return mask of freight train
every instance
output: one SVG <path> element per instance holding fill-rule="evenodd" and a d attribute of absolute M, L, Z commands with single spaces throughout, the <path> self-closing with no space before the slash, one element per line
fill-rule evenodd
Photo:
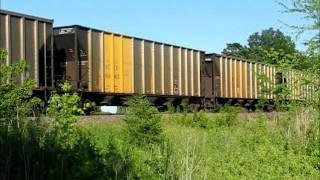
<path fill-rule="evenodd" d="M 155 41 L 76 25 L 53 28 L 53 20 L 8 11 L 0 10 L 0 48 L 8 50 L 7 64 L 14 63 L 21 59 L 25 59 L 28 65 L 28 70 L 17 80 L 22 82 L 27 78 L 32 78 L 37 82 L 37 86 L 34 90 L 34 94 L 46 100 L 51 92 L 56 89 L 59 84 L 66 81 L 70 83 L 75 91 L 80 93 L 83 101 L 89 101 L 99 105 L 114 105 L 119 106 L 124 105 L 124 99 L 135 94 L 142 94 L 149 98 L 152 104 L 159 107 L 164 107 L 169 103 L 176 105 L 188 105 L 199 108 L 213 108 L 223 104 L 236 104 L 253 108 L 262 97 L 260 83 L 256 72 L 260 72 L 272 80 L 266 86 L 274 86 L 277 82 L 277 73 L 276 68 L 264 64 L 216 54 L 208 54 L 204 51 Z M 302 92 L 307 96 L 313 92 L 311 87 L 303 87 L 296 89 L 292 88 L 294 98 L 299 98 Z M 299 76 L 292 73 L 288 76 L 281 76 L 281 82 L 287 81 L 293 84 L 293 77 Z M 275 95 L 271 93 L 262 95 L 271 102 Z"/>

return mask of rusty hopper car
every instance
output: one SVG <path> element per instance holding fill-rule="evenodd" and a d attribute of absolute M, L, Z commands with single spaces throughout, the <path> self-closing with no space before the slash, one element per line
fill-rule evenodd
<path fill-rule="evenodd" d="M 43 92 L 43 90 L 51 89 L 53 86 L 53 38 L 52 34 L 53 32 L 52 23 L 53 25 L 53 20 L 37 17 L 22 14 L 3 10 L 0 10 L 0 48 L 7 50 L 8 54 L 6 64 L 10 64 L 15 63 L 22 59 L 26 60 L 28 67 L 27 71 L 22 76 L 16 77 L 16 81 L 19 83 L 23 82 L 26 78 L 31 78 L 35 80 L 37 84 L 36 90 Z"/>
<path fill-rule="evenodd" d="M 313 88 L 308 85 L 304 85 L 302 81 L 303 77 L 302 73 L 295 70 L 289 70 L 288 72 L 284 73 L 277 72 L 275 67 L 261 63 L 215 54 L 206 54 L 205 61 L 202 62 L 201 71 L 201 79 L 202 93 L 205 98 L 205 106 L 213 108 L 218 105 L 229 104 L 233 105 L 236 104 L 245 106 L 253 109 L 258 102 L 259 99 L 267 99 L 270 103 L 275 97 L 273 90 L 277 83 L 285 83 L 289 90 L 288 100 L 297 100 L 310 99 L 312 96 Z M 263 75 L 267 80 L 263 82 L 257 77 Z"/>
<path fill-rule="evenodd" d="M 197 50 L 182 47 L 139 38 L 94 29 L 76 25 L 70 26 L 54 28 L 55 50 L 55 81 L 70 81 L 75 89 L 81 91 L 83 95 L 101 104 L 110 105 L 119 105 L 119 98 L 136 94 L 143 94 L 149 97 L 153 97 L 154 103 L 160 105 L 165 102 L 170 101 L 174 103 L 181 103 L 181 101 L 187 101 L 186 103 L 195 103 L 199 104 L 201 100 L 200 79 L 200 63 L 204 56 L 204 52 Z"/>

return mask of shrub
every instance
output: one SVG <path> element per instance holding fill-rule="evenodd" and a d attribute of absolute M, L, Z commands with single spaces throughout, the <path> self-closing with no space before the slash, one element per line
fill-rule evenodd
<path fill-rule="evenodd" d="M 178 118 L 178 122 L 183 125 L 189 127 L 207 128 L 208 128 L 208 123 L 209 119 L 205 114 L 204 112 L 200 111 L 194 111 L 192 115 L 190 117 L 187 113 L 183 113 L 183 115 Z"/>
<path fill-rule="evenodd" d="M 237 107 L 231 106 L 225 105 L 227 106 L 222 107 L 219 111 L 220 114 L 217 116 L 216 121 L 217 126 L 228 126 L 228 127 L 233 125 L 234 124 L 235 124 L 237 118 L 237 114 L 242 111 L 242 109 L 241 107 Z"/>
<path fill-rule="evenodd" d="M 152 144 L 161 142 L 162 136 L 162 130 L 160 122 L 161 120 L 161 116 L 158 111 L 155 107 L 151 107 L 148 101 L 144 96 L 140 95 L 136 95 L 129 99 L 127 103 L 128 107 L 128 111 L 124 119 L 126 123 L 126 128 L 128 136 L 128 141 L 134 144 L 143 146 L 144 145 Z"/>
<path fill-rule="evenodd" d="M 168 102 L 166 103 L 167 113 L 172 114 L 176 112 L 176 108 L 175 107 L 171 102 Z"/>
<path fill-rule="evenodd" d="M 66 84 L 62 85 L 62 94 L 53 93 L 50 99 L 48 111 L 50 118 L 38 117 L 34 112 L 39 111 L 40 99 L 30 97 L 35 83 L 31 80 L 25 79 L 24 83 L 17 83 L 16 78 L 23 74 L 26 66 L 25 62 L 21 60 L 18 64 L 5 65 L 1 62 L 5 59 L 6 53 L 0 49 L 0 153 L 0 179 L 118 179 L 125 179 L 128 173 L 127 169 L 130 168 L 130 162 L 128 151 L 123 151 L 119 150 L 118 146 L 112 139 L 108 140 L 108 146 L 102 149 L 96 146 L 96 142 L 89 138 L 91 135 L 79 128 L 75 123 L 78 119 L 78 115 L 83 113 L 82 109 L 78 108 L 80 99 L 78 95 L 69 93 L 70 85 Z"/>
<path fill-rule="evenodd" d="M 49 101 L 48 112 L 49 117 L 52 119 L 53 128 L 51 133 L 55 133 L 55 137 L 57 142 L 59 142 L 62 148 L 69 148 L 66 146 L 73 146 L 77 139 L 77 128 L 74 126 L 78 119 L 78 114 L 84 114 L 83 110 L 79 106 L 80 98 L 77 93 L 70 94 L 69 92 L 71 89 L 71 84 L 65 83 L 60 86 L 62 90 L 63 94 L 61 95 L 54 92 L 51 96 Z"/>
<path fill-rule="evenodd" d="M 32 89 L 34 88 L 35 82 L 29 79 L 25 79 L 24 83 L 16 82 L 24 72 L 27 66 L 24 60 L 21 60 L 15 64 L 6 65 L 5 60 L 7 55 L 6 51 L 0 49 L 0 179 L 15 179 L 21 179 L 28 176 L 30 172 L 29 168 L 33 159 L 33 153 L 39 152 L 39 150 L 36 146 L 38 141 L 42 134 L 36 123 L 31 121 L 31 117 L 26 117 L 34 114 L 35 108 L 39 106 L 40 100 L 36 98 L 32 98 L 31 95 Z"/>
<path fill-rule="evenodd" d="M 132 153 L 129 145 L 122 142 L 121 143 L 117 143 L 115 138 L 120 138 L 118 137 L 110 136 L 107 141 L 108 141 L 107 146 L 101 148 L 101 155 L 104 166 L 105 177 L 103 178 L 109 177 L 107 178 L 118 179 L 125 179 L 131 176 L 133 176 L 132 167 L 133 169 L 133 164 Z"/>

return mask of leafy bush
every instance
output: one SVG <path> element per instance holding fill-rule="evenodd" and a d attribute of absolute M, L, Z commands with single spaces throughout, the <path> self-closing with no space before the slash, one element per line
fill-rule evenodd
<path fill-rule="evenodd" d="M 83 110 L 79 107 L 80 97 L 76 93 L 70 94 L 69 92 L 71 89 L 71 85 L 67 83 L 61 84 L 62 95 L 55 92 L 51 95 L 49 102 L 48 110 L 48 114 L 52 121 L 53 128 L 51 133 L 55 133 L 55 141 L 60 143 L 61 147 L 66 148 L 72 147 L 77 140 L 77 128 L 74 126 L 78 119 L 78 114 L 84 114 Z"/>
<path fill-rule="evenodd" d="M 91 142 L 94 142 L 94 147 L 99 154 L 100 159 L 103 164 L 103 169 L 100 171 L 102 179 L 131 179 L 135 176 L 134 167 L 135 159 L 133 155 L 135 150 L 133 150 L 134 146 L 130 144 L 126 141 L 126 136 L 123 132 L 123 129 L 116 127 L 118 124 L 114 126 L 114 125 L 107 123 L 108 124 L 100 123 L 93 123 L 89 122 L 89 124 L 81 124 L 81 129 L 88 133 L 88 138 L 90 138 Z"/>
<path fill-rule="evenodd" d="M 31 122 L 32 118 L 27 118 L 27 116 L 35 115 L 34 108 L 38 107 L 40 103 L 40 100 L 36 98 L 31 98 L 32 89 L 34 88 L 35 82 L 29 79 L 25 79 L 24 83 L 18 82 L 27 67 L 25 61 L 21 60 L 17 64 L 6 65 L 5 60 L 7 55 L 6 51 L 0 49 L 0 125 L 0 179 L 11 179 L 12 175 L 18 179 L 20 179 L 29 175 L 29 167 L 31 164 L 33 156 L 31 154 L 39 152 L 35 146 L 42 134 L 41 133 L 37 118 Z"/>
<path fill-rule="evenodd" d="M 244 110 L 240 107 L 238 107 L 230 106 L 227 105 L 223 107 L 219 110 L 219 114 L 220 113 L 215 120 L 217 126 L 225 126 L 229 127 L 235 124 L 237 118 L 237 114 Z"/>
<path fill-rule="evenodd" d="M 140 95 L 136 95 L 129 99 L 127 103 L 128 107 L 128 112 L 123 120 L 126 122 L 126 127 L 128 136 L 128 140 L 130 143 L 142 146 L 161 142 L 162 138 L 161 133 L 162 135 L 162 130 L 160 122 L 161 120 L 161 116 L 158 111 L 155 107 L 151 107 L 148 100 L 144 96 Z"/>
<path fill-rule="evenodd" d="M 106 147 L 99 147 L 95 144 L 96 142 L 90 138 L 91 134 L 79 128 L 75 123 L 77 122 L 79 114 L 83 114 L 83 110 L 79 107 L 80 97 L 75 93 L 69 94 L 71 87 L 68 83 L 61 85 L 62 93 L 63 94 L 53 93 L 49 101 L 48 113 L 53 122 L 51 122 L 52 126 L 50 130 L 46 135 L 43 144 L 44 149 L 46 149 L 46 156 L 50 158 L 46 164 L 49 166 L 50 173 L 48 177 L 59 177 L 59 179 L 92 179 L 113 178 L 123 178 L 127 176 L 130 163 L 128 150 L 123 151 L 119 150 L 117 145 L 113 138 L 109 138 Z"/>
<path fill-rule="evenodd" d="M 183 115 L 179 117 L 178 118 L 178 122 L 183 125 L 188 127 L 192 127 L 205 128 L 203 129 L 208 128 L 208 123 L 209 119 L 208 118 L 205 114 L 204 112 L 200 111 L 194 111 L 192 115 L 191 116 L 186 113 L 183 113 Z"/>
<path fill-rule="evenodd" d="M 171 117 L 181 117 L 180 113 L 163 118 L 164 140 L 160 143 L 150 144 L 146 146 L 137 146 L 134 144 L 128 144 L 122 129 L 123 124 L 119 123 L 110 124 L 104 123 L 94 124 L 94 128 L 90 128 L 98 142 L 103 142 L 107 145 L 99 145 L 98 148 L 108 153 L 110 149 L 115 149 L 111 152 L 117 153 L 110 159 L 105 161 L 109 166 L 119 170 L 118 180 L 125 176 L 128 179 L 235 179 L 274 179 L 289 178 L 298 179 L 302 178 L 313 179 L 319 179 L 320 175 L 315 165 L 318 159 L 308 154 L 305 149 L 303 144 L 292 137 L 285 136 L 277 123 L 270 120 L 268 116 L 259 116 L 253 115 L 254 121 L 243 121 L 240 115 L 236 125 L 225 128 L 225 126 L 208 126 L 207 129 L 201 128 L 194 128 L 190 125 L 177 126 L 177 123 L 181 124 L 181 121 L 172 121 Z M 215 120 L 215 115 L 211 116 L 204 114 L 208 119 L 208 125 Z M 114 148 L 109 148 L 108 142 L 113 142 Z M 113 173 L 107 177 L 115 177 Z M 194 116 L 189 114 L 190 120 Z M 112 173 L 115 171 L 110 171 L 108 167 L 108 172 Z"/>
<path fill-rule="evenodd" d="M 114 171 L 107 171 L 110 172 L 117 172 L 118 176 L 117 175 L 118 179 L 169 179 L 165 178 L 173 175 L 174 166 L 171 168 L 172 154 L 172 143 L 166 139 L 156 144 L 152 144 L 145 146 L 137 146 L 136 144 L 128 143 L 126 134 L 124 136 L 123 130 L 119 124 L 115 125 L 111 124 L 97 124 L 93 123 L 90 125 L 85 125 L 84 128 L 88 129 L 92 135 L 91 137 L 97 142 L 98 142 L 97 147 L 102 150 L 105 155 L 104 161 L 106 165 L 109 164 L 107 167 L 113 167 Z M 114 156 L 110 156 L 113 152 Z M 110 177 L 116 177 L 114 176 L 107 176 Z M 114 142 L 111 145 L 110 142 Z"/>
<path fill-rule="evenodd" d="M 106 177 L 114 179 L 125 179 L 129 177 L 133 176 L 133 170 L 132 172 L 133 166 L 132 153 L 129 145 L 125 143 L 121 142 L 121 143 L 117 142 L 116 138 L 120 138 L 118 137 L 110 136 L 107 140 L 107 145 L 101 148 L 100 149 L 101 158 L 104 166 L 103 170 L 105 174 L 100 177 L 106 178 Z"/>
<path fill-rule="evenodd" d="M 176 112 L 176 109 L 174 105 L 170 102 L 169 102 L 167 103 L 166 104 L 167 112 L 170 114 L 172 114 Z"/>
<path fill-rule="evenodd" d="M 33 80 L 25 79 L 24 83 L 15 82 L 24 72 L 26 65 L 23 60 L 16 64 L 6 65 L 3 62 L 6 56 L 5 52 L 0 49 L 0 147 L 0 179 L 103 179 L 125 179 L 128 175 L 128 170 L 130 167 L 129 151 L 123 151 L 119 150 L 118 146 L 112 139 L 108 139 L 108 146 L 99 148 L 88 132 L 79 128 L 76 124 L 79 114 L 84 113 L 78 106 L 80 99 L 78 95 L 69 93 L 70 85 L 66 84 L 62 85 L 62 94 L 53 93 L 50 99 L 48 113 L 50 118 L 36 116 L 39 109 L 40 99 L 30 97 L 35 84 Z"/>

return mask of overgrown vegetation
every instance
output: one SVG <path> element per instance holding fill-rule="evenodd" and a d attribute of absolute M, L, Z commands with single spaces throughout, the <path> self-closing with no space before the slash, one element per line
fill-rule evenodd
<path fill-rule="evenodd" d="M 119 155 L 120 151 L 114 148 L 114 142 L 110 138 L 110 143 L 105 147 L 100 149 L 96 147 L 95 142 L 90 139 L 89 133 L 75 125 L 79 114 L 84 113 L 79 107 L 80 97 L 76 94 L 70 94 L 70 85 L 66 84 L 62 85 L 61 93 L 53 93 L 49 102 L 48 112 L 49 118 L 40 116 L 38 112 L 41 100 L 30 96 L 35 85 L 34 81 L 27 79 L 23 82 L 19 80 L 27 66 L 23 60 L 17 64 L 5 65 L 6 51 L 0 50 L 0 109 L 0 179 L 104 179 L 105 177 L 116 178 L 126 178 L 124 174 L 118 173 L 118 169 L 125 171 L 130 165 L 130 161 L 127 162 L 125 157 Z M 112 166 L 118 163 L 121 160 L 121 168 Z M 116 161 L 112 158 L 117 158 Z"/>
<path fill-rule="evenodd" d="M 292 109 L 288 112 L 271 115 L 266 115 L 262 113 L 253 114 L 249 116 L 238 115 L 239 109 L 233 109 L 233 115 L 227 116 L 227 114 L 212 114 L 203 112 L 194 114 L 177 114 L 163 115 L 162 124 L 164 140 L 160 143 L 149 146 L 137 146 L 130 143 L 126 144 L 127 140 L 127 135 L 123 135 L 127 127 L 126 122 L 113 124 L 105 123 L 96 124 L 92 123 L 83 125 L 84 128 L 88 129 L 101 144 L 102 147 L 110 141 L 107 139 L 117 139 L 118 143 L 116 143 L 118 149 L 125 149 L 129 147 L 129 151 L 120 151 L 125 157 L 127 152 L 131 163 L 130 178 L 147 179 L 242 179 L 257 179 L 294 178 L 318 179 L 320 175 L 317 165 L 318 159 L 317 155 L 309 154 L 308 130 L 310 126 L 303 128 L 306 124 L 310 124 L 315 120 L 314 111 L 311 109 L 307 111 L 302 109 Z M 198 116 L 206 119 L 199 122 Z M 225 111 L 231 111 L 228 106 Z M 208 126 L 202 126 L 203 122 Z M 184 118 L 188 118 L 187 122 Z"/>
<path fill-rule="evenodd" d="M 175 116 L 172 120 L 176 119 L 178 123 L 187 127 L 193 127 L 204 128 L 204 129 L 208 128 L 209 124 L 208 123 L 208 117 L 204 114 L 205 113 L 201 111 L 199 112 L 195 111 L 190 115 L 185 112 L 179 117 Z"/>
<path fill-rule="evenodd" d="M 140 95 L 136 95 L 129 99 L 127 103 L 128 107 L 128 112 L 124 120 L 127 125 L 127 132 L 128 136 L 127 138 L 129 142 L 138 145 L 143 146 L 147 145 L 161 142 L 161 137 L 162 129 L 160 123 L 161 117 L 158 111 L 155 107 L 151 107 L 148 101 L 144 96 Z"/>

